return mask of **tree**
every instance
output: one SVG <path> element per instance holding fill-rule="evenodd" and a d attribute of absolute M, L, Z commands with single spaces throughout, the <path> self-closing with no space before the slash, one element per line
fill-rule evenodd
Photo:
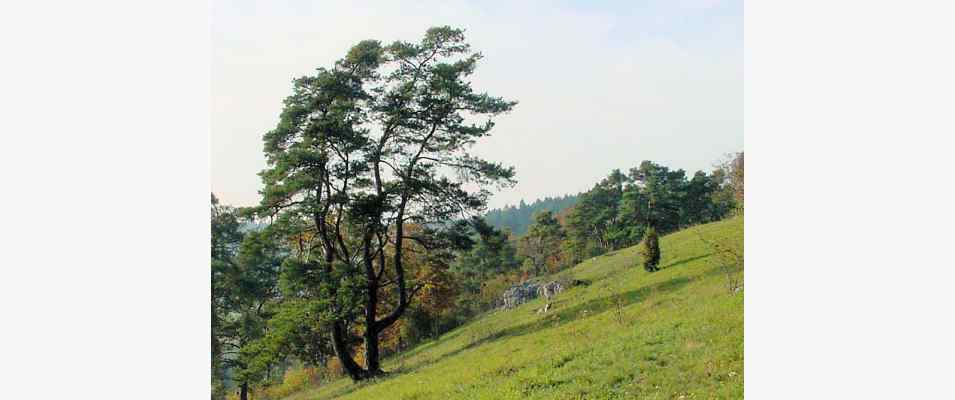
<path fill-rule="evenodd" d="M 526 232 L 531 222 L 531 218 L 534 213 L 541 211 L 549 210 L 555 213 L 559 213 L 572 206 L 577 200 L 577 194 L 570 194 L 558 197 L 547 197 L 536 200 L 530 204 L 522 203 L 527 209 L 523 209 L 508 205 L 500 209 L 492 209 L 485 214 L 485 218 L 487 223 L 499 229 L 508 229 L 516 236 L 523 236 Z"/>
<path fill-rule="evenodd" d="M 701 171 L 697 171 L 692 178 L 685 185 L 685 198 L 683 206 L 681 208 L 681 221 L 688 225 L 692 225 L 710 222 L 720 219 L 725 215 L 725 211 L 721 210 L 713 200 L 714 193 L 719 189 L 719 182 L 712 176 L 707 175 Z"/>
<path fill-rule="evenodd" d="M 643 188 L 634 189 L 642 191 L 648 203 L 652 203 L 652 207 L 646 204 L 644 209 L 639 212 L 644 215 L 635 216 L 640 221 L 653 226 L 656 230 L 666 233 L 677 230 L 686 224 L 684 208 L 686 201 L 686 175 L 682 169 L 672 171 L 665 166 L 648 161 L 643 161 L 640 166 L 631 170 L 630 174 L 635 177 L 639 176 L 643 178 L 644 183 Z"/>
<path fill-rule="evenodd" d="M 744 153 L 739 151 L 731 162 L 730 171 L 730 184 L 733 189 L 734 197 L 737 203 L 737 209 L 740 214 L 743 210 L 744 204 Z"/>
<path fill-rule="evenodd" d="M 647 227 L 652 225 L 658 234 L 665 234 L 691 225 L 719 220 L 727 215 L 734 206 L 734 184 L 730 177 L 732 173 L 731 162 L 727 161 L 709 175 L 698 170 L 689 180 L 682 169 L 674 170 L 650 161 L 643 161 L 626 175 L 616 170 L 588 191 L 579 195 L 576 202 L 566 215 L 567 238 L 562 245 L 565 253 L 575 262 L 613 250 L 639 243 L 646 234 Z"/>
<path fill-rule="evenodd" d="M 223 322 L 224 343 L 232 350 L 225 353 L 232 355 L 224 364 L 232 370 L 234 380 L 240 384 L 240 400 L 247 400 L 250 386 L 266 377 L 273 360 L 270 354 L 263 354 L 259 342 L 267 334 L 267 323 L 274 313 L 273 308 L 277 299 L 277 285 L 283 252 L 271 239 L 271 235 L 264 231 L 252 231 L 245 234 L 236 258 L 236 265 L 229 277 L 229 312 Z"/>
<path fill-rule="evenodd" d="M 744 152 L 740 152 L 733 154 L 727 154 L 723 160 L 715 165 L 715 169 L 713 172 L 713 178 L 717 183 L 718 188 L 713 195 L 714 203 L 719 205 L 728 212 L 733 211 L 737 214 L 742 214 L 744 206 Z"/>
<path fill-rule="evenodd" d="M 659 270 L 658 266 L 661 256 L 658 236 L 656 230 L 653 226 L 647 228 L 640 250 L 643 260 L 644 269 L 649 272 L 654 272 Z"/>
<path fill-rule="evenodd" d="M 223 336 L 222 325 L 228 310 L 230 296 L 229 295 L 228 277 L 236 267 L 234 260 L 243 236 L 239 230 L 240 224 L 236 211 L 232 208 L 221 204 L 213 193 L 211 199 L 211 306 L 211 349 L 213 398 L 224 398 L 224 393 Z"/>
<path fill-rule="evenodd" d="M 551 211 L 543 211 L 535 214 L 533 223 L 529 228 L 527 235 L 521 238 L 521 251 L 525 257 L 530 260 L 535 274 L 541 274 L 547 270 L 548 263 L 555 268 L 559 260 L 559 256 L 561 249 L 561 242 L 565 236 L 563 230 Z"/>
<path fill-rule="evenodd" d="M 619 211 L 621 220 L 626 221 L 622 239 L 626 245 L 631 245 L 635 243 L 639 243 L 643 238 L 650 219 L 650 197 L 648 192 L 636 184 L 632 184 L 627 187 L 621 197 Z"/>
<path fill-rule="evenodd" d="M 482 218 L 474 218 L 469 221 L 469 225 L 474 232 L 475 237 L 472 241 L 473 245 L 466 251 L 460 252 L 452 266 L 452 271 L 457 274 L 466 293 L 474 295 L 480 292 L 482 283 L 493 275 L 513 271 L 519 266 L 515 248 L 509 239 L 507 232 L 499 230 L 490 225 Z"/>
<path fill-rule="evenodd" d="M 258 214 L 294 222 L 288 224 L 310 240 L 286 264 L 285 279 L 298 289 L 299 297 L 321 301 L 323 318 L 329 322 L 333 349 L 347 374 L 356 381 L 380 375 L 379 334 L 400 319 L 423 286 L 404 267 L 405 242 L 414 241 L 430 252 L 449 248 L 450 242 L 442 222 L 484 210 L 490 187 L 513 185 L 514 169 L 473 156 L 466 151 L 479 139 L 488 135 L 493 127 L 492 117 L 511 110 L 516 103 L 475 91 L 467 80 L 483 56 L 471 50 L 461 30 L 442 27 L 429 29 L 419 43 L 397 42 L 387 46 L 373 40 L 361 41 L 331 68 L 319 68 L 315 74 L 296 79 L 276 127 L 264 136 L 267 167 L 261 174 L 264 186 Z M 349 330 L 361 331 L 365 366 L 359 365 L 351 353 Z M 407 223 L 424 227 L 416 234 L 406 231 Z M 393 293 L 393 303 L 382 296 L 386 288 Z"/>
<path fill-rule="evenodd" d="M 260 380 L 267 370 L 269 360 L 261 364 L 256 342 L 266 334 L 266 322 L 271 316 L 271 307 L 276 300 L 278 272 L 283 252 L 268 232 L 248 229 L 239 210 L 220 204 L 213 194 L 212 199 L 212 302 L 212 346 L 214 387 L 222 388 L 223 373 L 228 370 L 240 387 L 240 399 L 247 399 L 251 384 Z"/>

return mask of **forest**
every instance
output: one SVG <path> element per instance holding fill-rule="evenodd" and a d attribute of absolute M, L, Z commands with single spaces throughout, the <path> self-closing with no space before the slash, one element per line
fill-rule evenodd
<path fill-rule="evenodd" d="M 501 294 L 515 284 L 557 273 L 584 260 L 639 243 L 644 239 L 740 214 L 743 206 L 743 152 L 731 155 L 711 171 L 691 174 L 646 160 L 624 172 L 615 169 L 588 191 L 486 212 L 492 189 L 516 185 L 517 170 L 468 153 L 469 146 L 492 132 L 495 118 L 512 110 L 519 103 L 476 90 L 468 79 L 482 58 L 465 40 L 462 30 L 443 27 L 429 29 L 420 42 L 361 41 L 332 66 L 295 80 L 276 127 L 262 136 L 268 166 L 259 174 L 263 184 L 259 206 L 235 208 L 211 196 L 211 359 L 213 398 L 282 398 L 279 382 L 288 381 L 287 371 L 308 371 L 309 379 L 347 378 L 357 383 L 387 375 L 381 360 L 453 330 L 478 315 L 499 307 Z"/>
<path fill-rule="evenodd" d="M 487 223 L 501 230 L 508 230 L 513 234 L 517 236 L 524 235 L 527 231 L 535 214 L 542 211 L 549 211 L 556 214 L 574 205 L 577 200 L 577 194 L 568 194 L 563 196 L 547 197 L 542 199 L 538 199 L 528 204 L 521 200 L 518 205 L 507 205 L 501 208 L 489 210 L 484 216 Z"/>

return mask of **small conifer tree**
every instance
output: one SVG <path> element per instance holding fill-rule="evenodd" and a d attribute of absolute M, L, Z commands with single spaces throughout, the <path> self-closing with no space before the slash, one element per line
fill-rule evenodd
<path fill-rule="evenodd" d="M 659 270 L 658 265 L 660 260 L 661 254 L 659 246 L 658 236 L 656 230 L 651 226 L 645 232 L 640 251 L 643 258 L 644 269 L 649 272 L 654 272 Z"/>

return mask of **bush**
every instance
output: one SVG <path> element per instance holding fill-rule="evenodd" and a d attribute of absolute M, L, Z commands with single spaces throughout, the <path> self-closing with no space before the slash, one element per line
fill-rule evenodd
<path fill-rule="evenodd" d="M 341 362 L 337 357 L 333 357 L 328 360 L 326 364 L 326 372 L 329 378 L 339 378 L 344 376 L 344 370 L 343 366 Z"/>
<path fill-rule="evenodd" d="M 292 394 L 318 385 L 321 375 L 319 370 L 313 367 L 306 367 L 304 368 L 289 368 L 285 373 L 281 384 L 266 387 L 262 389 L 262 398 L 267 399 L 281 399 L 287 397 Z"/>
<path fill-rule="evenodd" d="M 655 229 L 651 226 L 646 231 L 640 249 L 640 253 L 643 258 L 644 269 L 649 272 L 654 272 L 659 270 L 658 266 L 661 256 L 658 235 Z"/>

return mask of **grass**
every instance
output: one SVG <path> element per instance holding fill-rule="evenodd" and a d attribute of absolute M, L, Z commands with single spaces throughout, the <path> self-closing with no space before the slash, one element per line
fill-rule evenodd
<path fill-rule="evenodd" d="M 575 287 L 558 294 L 547 315 L 533 312 L 544 304 L 539 299 L 509 311 L 490 312 L 459 328 L 383 363 L 388 376 L 355 385 L 345 378 L 293 395 L 286 400 L 337 399 L 672 399 L 738 399 L 743 397 L 743 293 L 731 294 L 711 249 L 701 242 L 695 229 L 710 237 L 730 238 L 740 244 L 743 239 L 743 221 L 739 217 L 678 232 L 661 238 L 661 271 L 650 274 L 639 266 L 636 246 L 588 260 L 560 274 L 591 281 L 592 285 Z"/>

